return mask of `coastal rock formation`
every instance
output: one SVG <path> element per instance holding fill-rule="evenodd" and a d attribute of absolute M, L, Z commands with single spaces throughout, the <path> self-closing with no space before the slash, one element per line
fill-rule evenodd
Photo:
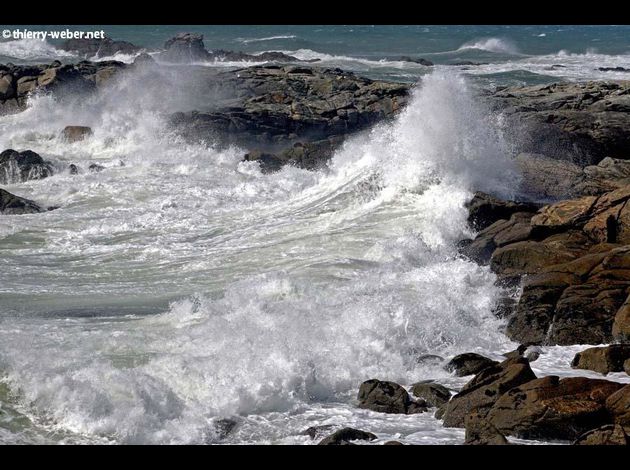
<path fill-rule="evenodd" d="M 573 368 L 592 370 L 601 373 L 605 375 L 611 372 L 620 372 L 624 371 L 624 362 L 630 359 L 630 344 L 614 344 L 604 347 L 598 347 L 590 348 L 576 354 L 571 364 Z"/>
<path fill-rule="evenodd" d="M 93 134 L 92 128 L 85 126 L 66 126 L 61 133 L 62 138 L 69 142 L 74 142 L 81 141 Z"/>
<path fill-rule="evenodd" d="M 15 215 L 37 213 L 46 211 L 36 203 L 30 200 L 12 194 L 5 190 L 0 188 L 0 214 L 7 215 Z"/>
<path fill-rule="evenodd" d="M 208 139 L 226 144 L 246 145 L 252 149 L 246 158 L 263 162 L 272 169 L 288 162 L 309 168 L 318 167 L 330 157 L 334 148 L 348 135 L 367 128 L 380 121 L 391 117 L 408 102 L 409 85 L 370 80 L 339 69 L 326 69 L 292 65 L 286 66 L 253 66 L 252 67 L 219 73 L 214 80 L 216 95 L 237 97 L 230 107 L 206 112 L 180 112 L 172 115 L 170 121 L 176 131 L 188 139 Z"/>
<path fill-rule="evenodd" d="M 604 380 L 575 377 L 560 379 L 556 376 L 548 376 L 516 386 L 498 398 L 486 415 L 487 420 L 504 435 L 510 435 L 528 439 L 575 439 L 587 431 L 609 423 L 609 419 L 606 407 L 606 400 L 624 386 L 618 383 Z"/>
<path fill-rule="evenodd" d="M 499 363 L 476 353 L 463 353 L 452 358 L 444 367 L 444 369 L 450 372 L 454 372 L 456 376 L 460 377 L 477 374 L 486 368 L 497 364 Z"/>
<path fill-rule="evenodd" d="M 570 161 L 581 166 L 596 164 L 606 157 L 625 159 L 630 157 L 630 135 L 627 131 L 630 126 L 630 81 L 608 82 L 599 81 L 582 83 L 559 83 L 522 87 L 509 87 L 501 89 L 492 94 L 491 104 L 495 109 L 503 112 L 515 134 L 522 136 L 520 146 L 524 152 L 539 153 Z"/>
<path fill-rule="evenodd" d="M 504 435 L 493 425 L 489 421 L 482 417 L 475 411 L 474 411 L 465 417 L 465 445 L 509 445 L 509 443 Z"/>
<path fill-rule="evenodd" d="M 383 381 L 373 379 L 362 383 L 358 393 L 359 407 L 362 408 L 384 413 L 409 414 L 423 412 L 427 410 L 426 404 L 423 400 L 413 401 L 406 390 L 401 386 L 393 382 Z"/>
<path fill-rule="evenodd" d="M 70 39 L 61 44 L 59 48 L 63 50 L 75 53 L 82 56 L 86 59 L 108 57 L 113 56 L 118 53 L 131 55 L 146 50 L 143 48 L 135 45 L 129 42 L 125 41 L 114 40 L 108 37 L 101 39 Z"/>
<path fill-rule="evenodd" d="M 623 426 L 626 432 L 630 432 L 630 385 L 626 385 L 619 390 L 608 397 L 605 403 L 606 408 L 609 414 L 612 418 L 613 423 Z"/>
<path fill-rule="evenodd" d="M 497 400 L 506 392 L 515 387 L 537 378 L 531 369 L 528 360 L 520 358 L 509 359 L 499 364 L 485 368 L 463 387 L 461 391 L 450 399 L 445 408 L 443 425 L 447 427 L 465 427 L 465 417 L 475 410 L 483 419 Z"/>
<path fill-rule="evenodd" d="M 324 439 L 317 445 L 353 445 L 351 441 L 363 440 L 368 441 L 372 441 L 378 437 L 372 433 L 359 430 L 347 427 L 337 431 Z"/>
<path fill-rule="evenodd" d="M 171 63 L 187 63 L 221 61 L 232 61 L 237 62 L 241 61 L 262 62 L 302 62 L 298 58 L 279 52 L 265 52 L 255 55 L 248 54 L 241 52 L 236 52 L 221 50 L 217 50 L 209 51 L 205 48 L 202 34 L 190 33 L 181 33 L 166 41 L 164 45 L 164 51 L 159 53 L 154 56 L 160 61 Z"/>
<path fill-rule="evenodd" d="M 0 183 L 7 184 L 22 182 L 29 180 L 45 178 L 53 174 L 53 168 L 51 163 L 46 161 L 38 154 L 30 150 L 19 152 L 12 149 L 8 149 L 0 153 Z"/>
<path fill-rule="evenodd" d="M 451 397 L 451 391 L 444 386 L 430 381 L 420 382 L 412 385 L 411 390 L 412 395 L 418 399 L 422 399 L 429 407 L 440 407 L 449 401 Z"/>
<path fill-rule="evenodd" d="M 599 428 L 591 430 L 578 437 L 572 445 L 595 445 L 599 446 L 604 445 L 620 445 L 625 446 L 630 445 L 630 436 L 627 435 L 622 426 L 618 425 L 606 425 Z"/>

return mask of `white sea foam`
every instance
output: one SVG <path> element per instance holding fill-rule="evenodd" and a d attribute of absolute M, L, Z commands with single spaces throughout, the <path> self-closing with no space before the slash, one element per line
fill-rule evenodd
<path fill-rule="evenodd" d="M 519 54 L 518 48 L 516 46 L 512 41 L 506 38 L 501 38 L 492 37 L 488 38 L 483 38 L 470 41 L 462 45 L 458 50 L 462 51 L 463 50 L 473 49 L 496 53 L 515 54 Z"/>
<path fill-rule="evenodd" d="M 294 39 L 298 37 L 295 35 L 276 35 L 274 36 L 265 37 L 259 38 L 239 38 L 238 41 L 244 43 L 262 42 L 275 40 L 282 39 Z"/>
<path fill-rule="evenodd" d="M 61 58 L 73 57 L 72 53 L 58 49 L 46 41 L 35 39 L 18 39 L 20 40 L 0 41 L 0 56 L 5 56 L 16 59 L 27 60 L 51 60 Z"/>
<path fill-rule="evenodd" d="M 469 349 L 485 353 L 511 348 L 491 310 L 501 292 L 490 270 L 459 258 L 454 244 L 468 233 L 464 204 L 474 188 L 510 192 L 512 171 L 497 122 L 476 100 L 466 80 L 455 74 L 433 73 L 418 87 L 408 108 L 394 122 L 352 139 L 337 153 L 327 174 L 288 167 L 273 175 L 261 175 L 255 163 L 239 162 L 243 151 L 186 145 L 164 132 L 160 112 L 163 97 L 130 78 L 92 99 L 61 104 L 46 96 L 34 98 L 30 110 L 0 119 L 1 145 L 32 149 L 58 161 L 86 163 L 96 160 L 108 167 L 99 174 L 62 175 L 10 187 L 35 199 L 63 205 L 57 211 L 7 220 L 14 227 L 0 243 L 21 247 L 9 252 L 0 280 L 8 311 L 28 306 L 31 316 L 0 316 L 0 366 L 6 383 L 18 394 L 19 410 L 39 426 L 69 433 L 68 441 L 88 439 L 130 443 L 216 442 L 219 437 L 214 424 L 217 417 L 239 415 L 239 426 L 228 442 L 307 442 L 298 431 L 315 423 L 354 423 L 384 438 L 399 435 L 410 442 L 458 442 L 462 432 L 444 429 L 428 413 L 418 428 L 409 418 L 354 411 L 352 400 L 361 381 L 375 377 L 405 383 L 429 377 L 456 384 L 444 370 L 415 363 L 418 353 L 449 355 Z M 124 317 L 117 305 L 141 305 L 168 297 L 176 299 L 160 315 Z M 67 144 L 56 138 L 57 130 L 69 123 L 92 125 L 95 135 L 83 143 Z M 51 310 L 85 312 L 86 317 L 38 315 Z M 109 316 L 90 317 L 99 304 L 108 305 Z"/>

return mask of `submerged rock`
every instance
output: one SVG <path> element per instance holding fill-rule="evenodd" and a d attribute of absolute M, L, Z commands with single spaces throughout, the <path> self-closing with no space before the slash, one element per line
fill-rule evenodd
<path fill-rule="evenodd" d="M 37 213 L 43 212 L 46 210 L 33 201 L 12 194 L 5 190 L 0 188 L 0 214 L 9 215 L 15 215 Z"/>
<path fill-rule="evenodd" d="M 61 134 L 64 139 L 69 142 L 75 142 L 83 140 L 93 134 L 92 128 L 85 126 L 66 126 L 63 130 Z"/>
<path fill-rule="evenodd" d="M 624 362 L 630 358 L 630 344 L 614 344 L 606 347 L 598 347 L 590 348 L 576 354 L 571 364 L 573 368 L 592 370 L 601 373 L 605 375 L 611 372 L 622 372 L 624 369 Z"/>
<path fill-rule="evenodd" d="M 307 435 L 311 437 L 311 439 L 315 439 L 315 438 L 320 436 L 334 428 L 334 425 L 319 425 L 317 426 L 313 426 L 308 428 L 300 433 L 302 435 Z"/>
<path fill-rule="evenodd" d="M 43 179 L 53 174 L 53 167 L 51 163 L 46 161 L 38 154 L 30 150 L 19 152 L 12 149 L 8 149 L 0 153 L 0 183 L 7 184 L 36 179 Z"/>
<path fill-rule="evenodd" d="M 324 439 L 317 445 L 352 445 L 352 441 L 361 440 L 372 441 L 378 437 L 372 433 L 359 430 L 347 427 L 337 431 Z"/>

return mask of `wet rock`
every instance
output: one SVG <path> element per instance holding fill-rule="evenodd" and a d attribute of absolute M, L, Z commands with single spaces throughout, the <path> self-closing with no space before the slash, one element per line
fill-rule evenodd
<path fill-rule="evenodd" d="M 157 55 L 161 60 L 173 63 L 188 63 L 209 60 L 210 55 L 205 48 L 203 41 L 204 36 L 202 34 L 186 33 L 180 33 L 165 42 L 164 47 L 165 51 Z"/>
<path fill-rule="evenodd" d="M 155 59 L 153 59 L 153 57 L 147 53 L 140 53 L 134 60 L 133 65 L 136 66 L 146 66 L 155 65 L 156 63 Z"/>
<path fill-rule="evenodd" d="M 606 425 L 595 429 L 591 430 L 579 436 L 573 445 L 620 445 L 625 446 L 630 445 L 630 438 L 625 432 L 623 427 L 619 425 Z"/>
<path fill-rule="evenodd" d="M 463 387 L 461 391 L 452 398 L 446 406 L 443 417 L 443 423 L 445 427 L 465 427 L 465 417 L 474 410 L 483 418 L 502 395 L 511 389 L 535 379 L 535 375 L 531 369 L 527 360 L 523 358 L 514 358 L 485 368 Z"/>
<path fill-rule="evenodd" d="M 382 381 L 375 379 L 371 379 L 361 384 L 358 395 L 359 407 L 362 408 L 384 413 L 407 414 L 411 414 L 426 411 L 426 404 L 422 401 L 414 402 L 410 397 L 407 391 L 401 386 L 395 383 L 387 381 Z"/>
<path fill-rule="evenodd" d="M 384 445 L 389 445 L 400 446 L 404 445 L 404 444 L 398 441 L 388 441 L 383 444 Z"/>
<path fill-rule="evenodd" d="M 15 215 L 37 213 L 44 212 L 45 210 L 35 202 L 15 195 L 10 193 L 5 190 L 0 188 L 0 214 L 7 215 Z"/>
<path fill-rule="evenodd" d="M 308 428 L 300 433 L 302 435 L 307 435 L 314 439 L 321 436 L 334 428 L 334 425 L 320 425 L 314 426 Z"/>
<path fill-rule="evenodd" d="M 372 433 L 359 430 L 347 427 L 337 431 L 324 439 L 317 445 L 352 445 L 352 441 L 362 440 L 371 441 L 378 437 Z"/>
<path fill-rule="evenodd" d="M 604 347 L 597 347 L 589 348 L 576 354 L 571 364 L 573 368 L 592 370 L 601 373 L 605 375 L 611 372 L 622 372 L 626 360 L 630 359 L 630 344 L 615 344 Z"/>
<path fill-rule="evenodd" d="M 94 163 L 89 165 L 88 169 L 90 172 L 97 173 L 102 171 L 106 168 L 104 166 L 97 164 Z"/>
<path fill-rule="evenodd" d="M 605 404 L 607 399 L 624 385 L 604 380 L 573 377 L 560 380 L 556 375 L 534 380 L 513 388 L 500 397 L 489 411 L 486 417 L 499 431 L 506 435 L 512 435 L 528 439 L 575 439 L 584 432 L 606 424 L 609 419 Z"/>
<path fill-rule="evenodd" d="M 433 354 L 421 354 L 423 355 L 419 355 L 416 359 L 416 364 L 429 365 L 438 365 L 444 362 L 446 360 L 441 356 Z"/>
<path fill-rule="evenodd" d="M 33 151 L 27 150 L 19 152 L 12 149 L 8 149 L 0 153 L 0 183 L 7 184 L 19 182 L 23 182 L 28 180 L 45 178 L 53 174 L 53 168 L 50 162 L 44 161 L 42 157 Z"/>
<path fill-rule="evenodd" d="M 478 354 L 474 353 L 463 353 L 452 358 L 444 367 L 445 370 L 449 372 L 454 372 L 456 376 L 460 377 L 477 374 L 486 368 L 498 364 L 498 362 Z"/>
<path fill-rule="evenodd" d="M 0 71 L 0 101 L 4 101 L 16 97 L 16 81 L 15 77 L 11 74 L 4 72 Z"/>
<path fill-rule="evenodd" d="M 468 221 L 475 230 L 482 230 L 502 219 L 510 219 L 512 215 L 521 212 L 528 212 L 535 213 L 540 207 L 540 205 L 532 203 L 508 201 L 502 200 L 489 194 L 477 191 L 474 195 L 472 199 L 466 206 L 469 212 Z"/>
<path fill-rule="evenodd" d="M 613 423 L 621 425 L 626 429 L 630 429 L 630 385 L 625 385 L 625 386 L 608 397 L 605 403 L 606 408 L 611 417 Z"/>
<path fill-rule="evenodd" d="M 63 130 L 61 134 L 62 138 L 69 142 L 74 142 L 81 141 L 85 139 L 93 134 L 92 128 L 85 126 L 66 126 Z"/>
<path fill-rule="evenodd" d="M 477 412 L 474 411 L 465 417 L 465 445 L 509 445 L 509 443 L 503 434 L 499 431 L 487 420 L 480 416 Z"/>
<path fill-rule="evenodd" d="M 97 58 L 113 56 L 118 53 L 130 55 L 135 54 L 143 50 L 143 48 L 126 41 L 119 41 L 106 37 L 102 39 L 71 39 L 66 41 L 59 46 L 60 49 L 78 54 L 88 58 Z"/>
<path fill-rule="evenodd" d="M 451 397 L 451 393 L 449 389 L 439 384 L 431 382 L 422 382 L 412 385 L 411 390 L 412 395 L 423 400 L 431 407 L 439 407 L 448 402 Z"/>
<path fill-rule="evenodd" d="M 615 67 L 599 67 L 598 70 L 601 71 L 605 71 L 624 72 L 630 72 L 630 69 L 619 66 Z"/>
<path fill-rule="evenodd" d="M 544 155 L 522 153 L 516 157 L 515 162 L 520 171 L 522 178 L 519 190 L 533 199 L 542 200 L 553 200 L 574 197 L 580 193 L 575 188 L 583 174 L 582 167 L 572 162 L 548 157 Z"/>
<path fill-rule="evenodd" d="M 68 168 L 68 170 L 71 175 L 75 175 L 79 174 L 79 170 L 77 166 L 74 164 L 70 164 Z"/>
<path fill-rule="evenodd" d="M 426 66 L 432 66 L 435 64 L 434 63 L 426 59 L 422 58 L 416 58 L 408 56 L 401 56 L 394 60 L 397 60 L 407 62 L 414 63 Z"/>
<path fill-rule="evenodd" d="M 596 164 L 606 157 L 627 159 L 630 154 L 630 136 L 627 132 L 630 124 L 630 99 L 628 93 L 630 81 L 593 81 L 580 83 L 560 83 L 520 87 L 509 87 L 498 90 L 489 97 L 492 107 L 504 113 L 508 126 L 522 138 L 518 145 L 523 152 L 551 155 L 558 159 L 570 161 L 581 166 Z"/>
<path fill-rule="evenodd" d="M 236 420 L 228 418 L 222 418 L 214 421 L 215 430 L 219 439 L 223 439 L 227 437 L 234 430 L 238 424 Z"/>

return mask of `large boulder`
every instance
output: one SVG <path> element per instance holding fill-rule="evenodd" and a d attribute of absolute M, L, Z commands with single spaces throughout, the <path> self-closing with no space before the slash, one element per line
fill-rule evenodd
<path fill-rule="evenodd" d="M 509 219 L 514 214 L 520 212 L 536 212 L 540 206 L 536 204 L 524 202 L 506 201 L 482 192 L 475 192 L 471 200 L 466 206 L 469 212 L 468 222 L 476 230 L 482 230 L 488 227 L 497 221 L 503 219 Z"/>
<path fill-rule="evenodd" d="M 27 214 L 43 212 L 46 209 L 44 209 L 36 203 L 32 201 L 12 194 L 3 189 L 0 188 L 0 214 L 7 215 L 12 215 Z"/>
<path fill-rule="evenodd" d="M 378 437 L 372 433 L 347 427 L 337 431 L 320 441 L 318 445 L 352 445 L 352 441 L 362 440 L 365 441 L 372 441 Z"/>
<path fill-rule="evenodd" d="M 549 376 L 533 380 L 511 389 L 496 401 L 486 415 L 487 420 L 504 434 L 529 439 L 562 439 L 573 440 L 585 432 L 608 423 L 609 417 L 606 408 L 606 399 L 623 387 L 621 384 L 604 380 L 573 377 L 560 380 L 558 376 Z"/>
<path fill-rule="evenodd" d="M 501 396 L 509 390 L 520 385 L 535 379 L 536 377 L 525 358 L 518 358 L 508 359 L 502 363 L 485 368 L 463 387 L 461 391 L 453 397 L 446 405 L 443 417 L 443 424 L 447 427 L 465 427 L 465 417 L 475 410 L 483 418 Z"/>
<path fill-rule="evenodd" d="M 576 354 L 571 364 L 573 368 L 592 370 L 601 373 L 605 375 L 611 372 L 622 372 L 624 369 L 624 362 L 630 358 L 630 344 L 614 344 L 604 347 L 595 347 L 587 349 Z"/>
<path fill-rule="evenodd" d="M 498 362 L 476 353 L 463 353 L 452 358 L 444 367 L 445 370 L 449 372 L 454 372 L 456 376 L 460 377 L 477 374 L 487 367 L 493 366 L 498 364 Z"/>
<path fill-rule="evenodd" d="M 493 426 L 489 421 L 482 417 L 475 411 L 474 411 L 465 417 L 465 445 L 509 445 L 509 443 L 504 435 Z"/>
<path fill-rule="evenodd" d="M 358 395 L 359 407 L 379 412 L 401 414 L 411 414 L 426 411 L 426 404 L 422 401 L 413 401 L 406 390 L 401 386 L 393 382 L 371 379 L 361 384 Z"/>
<path fill-rule="evenodd" d="M 161 53 L 157 56 L 160 60 L 173 63 L 188 63 L 210 60 L 210 55 L 205 48 L 203 41 L 204 36 L 202 34 L 188 33 L 180 33 L 165 42 L 164 47 L 165 51 Z"/>
<path fill-rule="evenodd" d="M 0 153 L 0 183 L 4 184 L 8 184 L 27 181 L 28 180 L 45 178 L 53 174 L 53 167 L 51 163 L 46 161 L 38 154 L 30 150 L 19 152 L 12 149 L 8 149 Z"/>
<path fill-rule="evenodd" d="M 424 401 L 428 406 L 435 407 L 440 407 L 449 401 L 451 397 L 451 391 L 444 386 L 430 381 L 425 382 L 420 382 L 412 385 L 411 392 L 413 396 Z"/>
<path fill-rule="evenodd" d="M 588 431 L 577 438 L 573 445 L 595 445 L 599 446 L 604 445 L 620 445 L 625 446 L 630 445 L 630 438 L 625 432 L 623 427 L 619 425 L 610 424 Z"/>
<path fill-rule="evenodd" d="M 67 126 L 62 130 L 61 135 L 63 139 L 69 142 L 76 142 L 81 141 L 93 134 L 93 132 L 91 128 L 87 126 Z"/>
<path fill-rule="evenodd" d="M 135 45 L 129 42 L 125 41 L 114 40 L 108 37 L 101 39 L 69 39 L 57 47 L 63 50 L 73 52 L 87 58 L 97 58 L 113 56 L 118 53 L 129 55 L 135 54 L 144 50 L 144 48 Z"/>

